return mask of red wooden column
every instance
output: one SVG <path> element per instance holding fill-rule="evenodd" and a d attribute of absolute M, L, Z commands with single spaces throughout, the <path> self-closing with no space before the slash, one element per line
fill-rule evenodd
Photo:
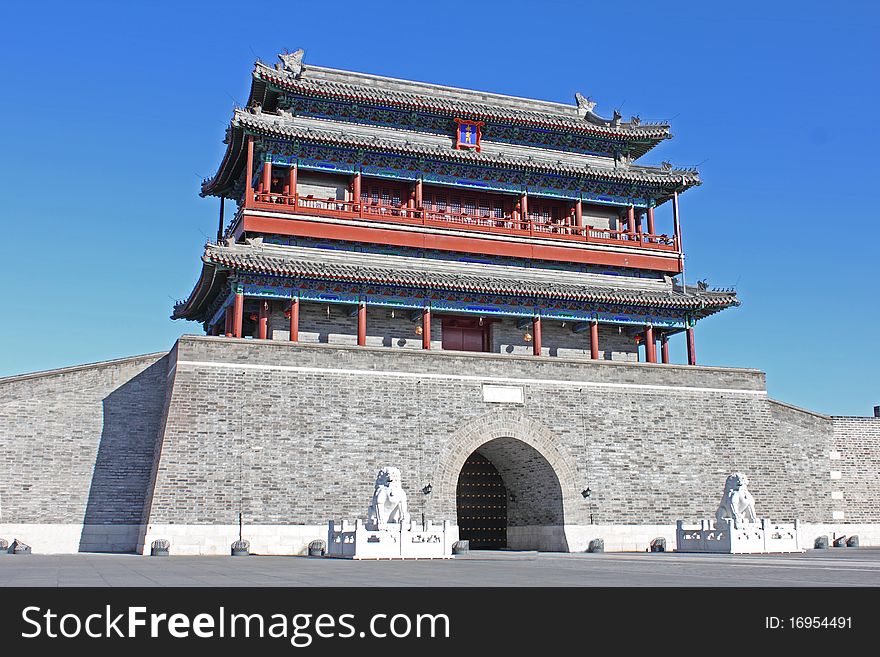
<path fill-rule="evenodd" d="M 655 229 L 654 210 L 653 206 L 648 205 L 647 214 L 647 227 L 648 233 L 652 235 L 655 234 Z"/>
<path fill-rule="evenodd" d="M 290 332 L 289 341 L 298 341 L 299 315 L 299 299 L 293 297 L 289 311 L 289 330 Z"/>
<path fill-rule="evenodd" d="M 225 337 L 233 337 L 233 306 L 227 306 L 225 313 Z"/>
<path fill-rule="evenodd" d="M 668 336 L 665 333 L 661 337 L 661 359 L 662 363 L 667 364 L 669 363 Z"/>
<path fill-rule="evenodd" d="M 630 205 L 627 212 L 628 233 L 635 233 L 635 213 L 634 206 Z"/>
<path fill-rule="evenodd" d="M 541 355 L 541 316 L 536 316 L 533 320 L 533 354 L 537 356 Z"/>
<path fill-rule="evenodd" d="M 240 338 L 242 337 L 243 314 L 244 296 L 242 292 L 236 292 L 234 300 L 233 323 L 233 337 Z"/>
<path fill-rule="evenodd" d="M 263 165 L 262 175 L 261 182 L 261 192 L 265 193 L 267 194 L 271 192 L 272 170 L 272 166 L 271 162 L 266 161 Z"/>
<path fill-rule="evenodd" d="M 297 163 L 293 163 L 289 170 L 288 175 L 288 181 L 287 185 L 289 190 L 289 195 L 295 198 L 293 204 L 296 205 L 297 186 L 298 168 Z"/>
<path fill-rule="evenodd" d="M 592 321 L 590 329 L 590 338 L 591 358 L 595 360 L 599 359 L 599 344 L 598 325 L 598 321 Z"/>
<path fill-rule="evenodd" d="M 694 338 L 694 331 L 693 327 L 688 327 L 686 330 L 687 350 L 688 356 L 688 365 L 696 365 L 696 360 Z"/>
<path fill-rule="evenodd" d="M 530 234 L 533 234 L 533 225 L 529 217 L 528 210 L 528 199 L 527 194 L 523 193 L 521 197 L 520 202 L 522 218 L 522 221 L 528 223 L 528 227 Z"/>
<path fill-rule="evenodd" d="M 431 312 L 430 308 L 424 308 L 422 315 L 422 348 L 428 351 L 431 347 Z"/>
<path fill-rule="evenodd" d="M 421 212 L 423 209 L 423 182 L 421 178 L 416 181 L 415 186 L 415 206 L 416 210 Z"/>
<path fill-rule="evenodd" d="M 643 224 L 641 212 L 634 212 L 636 231 L 640 236 L 643 231 Z"/>
<path fill-rule="evenodd" d="M 254 139 L 253 135 L 249 135 L 247 139 L 247 159 L 245 177 L 244 207 L 250 207 L 253 201 L 253 170 L 254 148 Z"/>
<path fill-rule="evenodd" d="M 356 205 L 355 208 L 356 212 L 360 207 L 361 199 L 361 173 L 357 171 L 354 175 L 352 182 L 352 189 L 353 201 Z"/>
<path fill-rule="evenodd" d="M 357 327 L 357 344 L 360 346 L 366 346 L 366 304 L 362 302 L 358 306 Z"/>
<path fill-rule="evenodd" d="M 575 202 L 575 219 L 577 227 L 583 227 L 582 201 L 580 199 Z"/>
<path fill-rule="evenodd" d="M 264 340 L 268 338 L 268 328 L 269 306 L 269 302 L 264 300 L 260 302 L 258 320 L 258 338 Z"/>
<path fill-rule="evenodd" d="M 656 354 L 656 344 L 653 327 L 649 324 L 645 329 L 645 342 L 646 362 L 653 363 L 657 363 Z"/>

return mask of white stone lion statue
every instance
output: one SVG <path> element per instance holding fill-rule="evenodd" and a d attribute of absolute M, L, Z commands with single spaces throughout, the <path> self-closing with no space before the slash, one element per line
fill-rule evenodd
<path fill-rule="evenodd" d="M 739 526 L 744 522 L 757 522 L 753 495 L 747 490 L 748 480 L 744 474 L 736 472 L 727 477 L 723 495 L 716 514 L 716 530 L 721 530 L 727 526 L 726 519 L 733 519 L 735 526 Z"/>
<path fill-rule="evenodd" d="M 407 510 L 407 498 L 401 484 L 401 473 L 397 467 L 386 466 L 379 470 L 376 481 L 374 493 L 368 510 L 366 528 L 373 531 L 383 529 L 389 523 L 400 524 L 410 519 Z"/>

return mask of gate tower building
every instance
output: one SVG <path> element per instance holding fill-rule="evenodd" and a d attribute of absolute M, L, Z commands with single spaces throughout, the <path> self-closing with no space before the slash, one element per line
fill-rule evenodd
<path fill-rule="evenodd" d="M 304 554 L 310 542 L 327 537 L 327 520 L 364 516 L 379 467 L 399 466 L 412 517 L 456 522 L 471 546 L 581 551 L 601 537 L 607 550 L 645 550 L 655 537 L 675 541 L 675 521 L 713 515 L 725 477 L 733 471 L 747 473 L 759 515 L 781 521 L 800 520 L 806 546 L 818 535 L 859 534 L 862 545 L 880 545 L 879 418 L 827 417 L 768 399 L 763 371 L 698 365 L 694 326 L 704 317 L 740 304 L 735 291 L 686 285 L 680 196 L 701 182 L 696 170 L 641 163 L 670 134 L 670 125 L 597 114 L 595 101 L 576 93 L 574 104 L 541 101 L 314 66 L 297 50 L 272 66 L 256 62 L 246 107 L 235 110 L 225 136 L 226 154 L 200 193 L 220 199 L 218 234 L 204 248 L 199 279 L 172 316 L 202 323 L 206 335 L 183 335 L 168 352 L 0 379 L 0 422 L 9 438 L 0 442 L 0 538 L 19 538 L 39 552 L 149 551 L 152 540 L 168 539 L 172 554 L 226 554 L 240 527 L 255 554 Z M 685 342 L 686 363 L 670 363 L 669 340 Z"/>
<path fill-rule="evenodd" d="M 694 326 L 699 319 L 739 303 L 734 292 L 685 287 L 678 195 L 701 182 L 695 170 L 637 164 L 638 159 L 671 135 L 669 125 L 602 117 L 594 111 L 595 103 L 577 93 L 576 104 L 567 105 L 407 81 L 307 65 L 300 50 L 273 67 L 256 62 L 247 108 L 235 111 L 226 134 L 227 151 L 215 176 L 203 183 L 202 194 L 220 197 L 221 215 L 217 242 L 206 245 L 201 278 L 188 298 L 174 308 L 174 317 L 201 321 L 209 335 L 284 340 L 636 361 L 667 362 L 669 338 L 685 333 L 689 364 L 696 364 Z M 224 227 L 222 210 L 227 199 L 238 205 L 233 221 Z"/>

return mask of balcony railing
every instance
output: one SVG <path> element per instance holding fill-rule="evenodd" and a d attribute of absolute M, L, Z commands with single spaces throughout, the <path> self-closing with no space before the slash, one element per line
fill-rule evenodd
<path fill-rule="evenodd" d="M 404 204 L 392 204 L 373 201 L 363 202 L 276 193 L 256 192 L 250 208 L 291 212 L 347 219 L 364 219 L 372 221 L 450 228 L 479 232 L 548 238 L 580 242 L 634 246 L 672 251 L 678 250 L 675 238 L 664 234 L 652 234 L 574 225 L 564 221 L 545 221 L 533 216 L 528 218 L 507 213 L 497 216 L 497 209 L 487 213 L 467 213 L 409 208 Z"/>

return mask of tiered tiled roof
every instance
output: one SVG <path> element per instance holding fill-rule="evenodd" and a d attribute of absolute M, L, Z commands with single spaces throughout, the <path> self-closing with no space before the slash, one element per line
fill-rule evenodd
<path fill-rule="evenodd" d="M 600 117 L 590 110 L 579 110 L 578 106 L 462 89 L 308 65 L 297 75 L 281 67 L 273 68 L 257 61 L 253 74 L 255 80 L 271 87 L 313 96 L 357 102 L 380 103 L 384 106 L 423 110 L 455 117 L 464 115 L 475 120 L 508 122 L 545 129 L 556 129 L 590 134 L 613 140 L 638 140 L 659 141 L 670 137 L 670 126 L 665 123 L 622 122 Z M 259 85 L 252 90 L 251 99 L 262 104 L 266 99 L 267 87 Z"/>
<path fill-rule="evenodd" d="M 216 176 L 203 185 L 202 195 L 213 194 L 236 178 L 244 162 L 241 156 L 244 134 L 253 133 L 276 139 L 341 146 L 371 151 L 407 154 L 439 160 L 476 164 L 498 168 L 530 171 L 621 183 L 644 184 L 673 189 L 682 189 L 701 184 L 699 174 L 694 169 L 667 169 L 638 165 L 619 166 L 592 156 L 521 146 L 485 142 L 481 152 L 473 150 L 457 150 L 450 147 L 449 138 L 420 132 L 293 116 L 256 113 L 238 109 L 234 113 L 231 126 L 230 148 Z"/>
<path fill-rule="evenodd" d="M 679 190 L 701 183 L 696 170 L 638 166 L 629 163 L 663 140 L 671 137 L 668 123 L 642 123 L 634 117 L 627 123 L 617 114 L 609 120 L 593 112 L 595 103 L 578 95 L 577 104 L 563 104 L 397 79 L 303 64 L 301 50 L 293 55 L 282 55 L 283 66 L 270 67 L 257 61 L 247 110 L 235 110 L 227 140 L 229 147 L 216 175 L 203 183 L 202 194 L 235 196 L 234 187 L 241 175 L 245 133 L 318 144 L 425 156 L 435 159 L 463 162 L 588 178 L 592 180 L 652 185 Z M 481 152 L 452 149 L 451 135 L 395 125 L 368 125 L 351 119 L 323 120 L 290 115 L 278 101 L 283 94 L 414 112 L 425 112 L 435 116 L 483 121 L 495 125 L 517 126 L 543 134 L 552 132 L 586 136 L 614 146 L 615 154 L 585 155 L 572 148 L 492 139 L 490 127 L 486 127 Z M 660 191 L 656 202 L 663 202 L 672 192 Z"/>
<path fill-rule="evenodd" d="M 601 166 L 594 157 L 527 147 L 502 145 L 485 142 L 481 153 L 474 150 L 456 150 L 449 147 L 449 138 L 412 131 L 364 126 L 339 122 L 281 115 L 254 114 L 241 110 L 235 110 L 232 126 L 274 137 L 350 146 L 360 148 L 413 154 L 448 160 L 471 162 L 487 165 L 595 178 L 620 182 L 633 182 L 690 186 L 700 183 L 698 172 L 689 169 L 664 171 L 660 168 L 631 165 L 626 167 Z"/>
<path fill-rule="evenodd" d="M 685 291 L 675 287 L 670 279 L 646 279 L 535 268 L 528 268 L 350 252 L 335 253 L 327 250 L 265 244 L 257 240 L 243 244 L 206 245 L 202 277 L 190 297 L 175 307 L 173 318 L 204 319 L 206 301 L 215 297 L 211 291 L 226 278 L 218 276 L 223 270 L 279 276 L 396 285 L 426 289 L 462 291 L 605 303 L 692 310 L 696 316 L 706 316 L 728 307 L 740 305 L 735 292 L 689 288 Z"/>

